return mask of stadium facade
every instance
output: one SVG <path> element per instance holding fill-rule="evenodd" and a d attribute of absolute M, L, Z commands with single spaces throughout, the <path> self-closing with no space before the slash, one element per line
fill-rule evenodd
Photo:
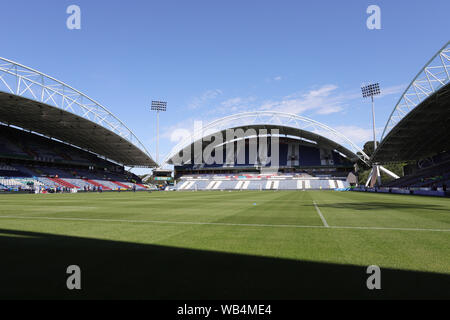
<path fill-rule="evenodd" d="M 368 162 L 369 158 L 360 148 L 341 133 L 319 122 L 293 114 L 277 112 L 262 111 L 237 114 L 217 120 L 198 130 L 194 134 L 178 144 L 166 158 L 166 163 L 175 166 L 175 177 L 182 179 L 177 190 L 214 190 L 289 189 L 293 190 L 304 189 L 329 189 L 346 188 L 355 183 L 355 165 L 358 160 Z"/>
<path fill-rule="evenodd" d="M 450 177 L 450 83 L 450 42 L 448 42 L 422 68 L 400 98 L 388 120 L 376 152 L 370 158 L 360 148 L 341 133 L 323 124 L 308 118 L 292 114 L 268 111 L 240 113 L 216 120 L 198 130 L 175 146 L 162 163 L 173 167 L 177 190 L 269 190 L 346 189 L 357 184 L 357 172 L 360 165 L 404 163 L 404 176 L 376 188 L 380 192 L 392 192 L 398 189 L 411 193 L 427 194 L 427 192 L 445 194 Z M 105 190 L 148 189 L 138 177 L 125 170 L 125 166 L 149 168 L 159 167 L 148 151 L 132 131 L 106 108 L 91 98 L 62 82 L 33 69 L 0 57 L 0 190 Z M 165 170 L 161 180 L 169 179 Z"/>
<path fill-rule="evenodd" d="M 125 166 L 136 167 L 155 167 L 156 165 L 146 148 L 129 128 L 106 108 L 84 94 L 62 82 L 33 69 L 0 57 L 0 190 L 38 190 L 42 191 L 69 190 L 107 190 L 146 189 L 138 177 L 125 170 Z"/>
<path fill-rule="evenodd" d="M 420 194 L 437 194 L 444 195 L 447 191 L 447 187 L 450 181 L 450 42 L 447 42 L 426 64 L 419 72 L 409 85 L 394 108 L 388 120 L 383 133 L 381 143 L 372 157 L 371 161 L 378 163 L 406 163 L 404 170 L 404 177 L 385 184 L 381 191 L 392 190 L 392 188 L 407 188 L 408 192 Z"/>
<path fill-rule="evenodd" d="M 209 190 L 226 189 L 333 189 L 342 185 L 346 187 L 357 182 L 353 170 L 359 160 L 367 165 L 378 164 L 406 163 L 403 170 L 404 176 L 376 188 L 363 189 L 372 191 L 443 195 L 448 193 L 447 186 L 450 181 L 450 75 L 450 42 L 447 42 L 426 64 L 419 72 L 402 95 L 389 118 L 385 127 L 380 145 L 369 160 L 366 154 L 341 134 L 326 126 L 309 119 L 294 115 L 271 112 L 259 112 L 238 114 L 215 121 L 176 146 L 166 159 L 166 163 L 175 165 L 175 175 L 183 180 L 177 190 L 205 189 Z M 214 135 L 227 136 L 225 130 L 241 130 L 246 131 L 251 129 L 264 133 L 240 137 L 244 142 L 241 151 L 233 151 L 230 162 L 230 155 L 223 151 L 223 147 L 233 143 L 232 151 L 238 149 L 238 140 L 223 138 L 218 147 L 220 163 L 203 162 L 196 161 L 205 154 L 217 159 L 216 150 L 209 145 Z M 266 136 L 270 130 L 276 130 L 278 147 L 275 151 L 269 142 L 266 156 L 273 158 L 275 152 L 278 160 L 275 166 L 271 162 L 266 163 L 257 157 L 251 156 L 252 140 L 258 155 L 260 147 L 260 135 Z M 180 164 L 174 160 L 184 159 Z M 238 157 L 245 161 L 237 161 Z"/>

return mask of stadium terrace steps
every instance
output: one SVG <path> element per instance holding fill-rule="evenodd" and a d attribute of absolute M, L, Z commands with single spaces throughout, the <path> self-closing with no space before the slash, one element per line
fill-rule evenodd
<path fill-rule="evenodd" d="M 187 182 L 189 183 L 185 186 L 185 190 L 189 190 L 190 189 L 194 186 L 196 182 L 194 181 L 190 181 L 192 182 Z"/>
<path fill-rule="evenodd" d="M 22 182 L 21 179 L 11 178 L 6 179 L 2 178 L 0 180 L 0 184 L 4 186 L 6 190 L 7 189 L 19 189 L 17 188 L 24 189 L 29 189 L 29 186 Z"/>
<path fill-rule="evenodd" d="M 89 187 L 93 186 L 87 182 L 81 179 L 75 178 L 64 178 L 64 180 L 76 186 L 80 189 L 82 189 L 89 186 Z"/>
<path fill-rule="evenodd" d="M 211 178 L 209 179 L 191 179 L 183 180 L 177 185 L 176 190 L 256 190 L 296 190 L 315 189 L 332 190 L 341 188 L 345 188 L 349 186 L 348 182 L 334 178 L 335 179 L 320 179 L 316 178 L 306 179 L 296 179 L 291 177 L 286 179 L 255 179 L 239 180 L 231 179 L 219 180 Z"/>
<path fill-rule="evenodd" d="M 184 181 L 186 182 L 182 183 L 178 189 L 179 190 L 188 190 L 194 185 L 196 181 Z"/>
<path fill-rule="evenodd" d="M 216 181 L 213 181 L 209 182 L 209 183 L 206 188 L 206 190 L 210 190 L 216 183 Z"/>
<path fill-rule="evenodd" d="M 57 187 L 60 185 L 46 177 L 36 177 L 35 179 L 40 182 L 45 186 L 51 188 Z"/>
<path fill-rule="evenodd" d="M 248 184 L 247 190 L 262 190 L 262 181 L 258 181 L 252 180 L 254 181 L 250 181 L 249 186 Z"/>
<path fill-rule="evenodd" d="M 236 184 L 235 189 L 240 190 L 247 190 L 249 186 L 250 182 L 251 181 L 240 181 Z"/>
<path fill-rule="evenodd" d="M 183 190 L 187 185 L 189 182 L 190 181 L 184 181 L 184 182 L 180 184 L 182 185 L 178 185 L 177 189 L 179 190 Z"/>
<path fill-rule="evenodd" d="M 278 190 L 280 182 L 281 181 L 274 181 L 273 185 L 272 186 L 273 189 Z"/>
<path fill-rule="evenodd" d="M 234 189 L 238 190 L 242 189 L 242 187 L 244 183 L 244 181 L 240 181 L 235 185 Z"/>
<path fill-rule="evenodd" d="M 112 182 L 108 180 L 98 179 L 93 179 L 93 181 L 101 185 L 104 191 L 109 189 L 105 189 L 105 187 L 110 189 L 108 190 L 115 190 L 119 189 L 117 185 Z"/>
<path fill-rule="evenodd" d="M 128 187 L 128 189 L 132 189 L 134 185 L 135 187 L 136 185 L 136 190 L 146 190 L 149 188 L 145 186 L 145 185 L 137 183 L 125 182 L 120 182 L 124 185 Z"/>
<path fill-rule="evenodd" d="M 121 187 L 126 189 L 130 189 L 130 186 L 128 186 L 117 181 L 110 181 L 113 183 Z"/>
<path fill-rule="evenodd" d="M 126 182 L 115 184 L 110 181 L 102 180 L 97 181 L 95 180 L 75 178 L 61 178 L 39 177 L 8 177 L 6 178 L 0 177 L 0 190 L 32 190 L 33 188 L 54 188 L 63 187 L 80 190 L 86 187 L 102 187 L 104 191 L 111 190 L 116 190 L 119 186 L 128 190 L 132 188 L 133 184 Z M 148 190 L 148 187 L 142 184 L 136 184 L 136 190 Z"/>
<path fill-rule="evenodd" d="M 60 178 L 47 178 L 50 180 L 61 186 L 73 189 L 78 189 L 79 187 L 72 184 Z"/>
<path fill-rule="evenodd" d="M 107 190 L 112 190 L 112 189 L 95 181 L 88 179 L 82 179 L 89 183 L 97 187 L 102 187 L 102 189 Z"/>
<path fill-rule="evenodd" d="M 219 188 L 222 183 L 222 181 L 212 181 L 211 184 L 210 182 L 206 188 L 208 190 L 215 190 L 219 189 Z M 199 184 L 198 183 L 197 188 L 201 188 L 201 184 Z"/>
<path fill-rule="evenodd" d="M 269 190 L 277 190 L 279 189 L 280 181 L 274 180 L 276 181 L 270 180 L 268 181 L 267 181 L 266 185 L 266 189 Z"/>

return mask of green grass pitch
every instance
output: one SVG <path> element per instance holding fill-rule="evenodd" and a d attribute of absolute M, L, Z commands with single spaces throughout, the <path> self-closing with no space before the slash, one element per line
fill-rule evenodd
<path fill-rule="evenodd" d="M 0 298 L 94 298 L 213 299 L 217 298 L 244 299 L 363 298 L 450 298 L 450 199 L 399 195 L 322 191 L 250 191 L 216 192 L 179 192 L 23 195 L 0 195 Z M 66 287 L 66 267 L 75 264 L 82 269 L 82 291 L 69 291 Z M 382 269 L 382 289 L 370 291 L 366 286 L 366 267 L 377 264 Z"/>

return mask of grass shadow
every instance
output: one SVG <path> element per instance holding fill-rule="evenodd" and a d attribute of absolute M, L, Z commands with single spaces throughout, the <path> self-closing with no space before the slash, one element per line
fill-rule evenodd
<path fill-rule="evenodd" d="M 382 269 L 382 290 L 369 291 L 366 287 L 367 276 L 365 267 L 280 259 L 151 245 L 82 238 L 32 232 L 17 231 L 0 229 L 1 262 L 0 267 L 0 299 L 290 299 L 328 299 L 429 298 L 450 299 L 450 275 L 387 269 Z M 82 273 L 82 291 L 69 291 L 66 287 L 66 267 L 74 264 L 80 266 Z"/>

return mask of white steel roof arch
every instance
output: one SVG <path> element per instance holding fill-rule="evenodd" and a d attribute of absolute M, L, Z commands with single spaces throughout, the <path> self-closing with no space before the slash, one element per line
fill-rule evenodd
<path fill-rule="evenodd" d="M 308 118 L 294 114 L 271 111 L 255 111 L 235 114 L 214 121 L 196 131 L 192 134 L 181 141 L 169 152 L 162 163 L 167 164 L 176 154 L 196 141 L 214 133 L 231 128 L 253 125 L 278 125 L 312 132 L 320 136 L 325 137 L 346 148 L 358 156 L 363 162 L 368 163 L 370 157 L 359 147 L 343 134 L 324 124 Z"/>
<path fill-rule="evenodd" d="M 0 57 L 0 90 L 9 93 L 26 98 L 55 107 L 74 114 L 93 122 L 113 132 L 139 148 L 151 158 L 150 154 L 144 145 L 128 127 L 105 107 L 91 98 L 63 82 L 34 69 L 8 59 Z"/>
<path fill-rule="evenodd" d="M 393 110 L 385 126 L 381 139 L 384 139 L 387 135 L 405 116 L 426 99 L 441 88 L 450 82 L 450 40 L 433 56 L 419 72 L 412 81 L 402 95 Z"/>

